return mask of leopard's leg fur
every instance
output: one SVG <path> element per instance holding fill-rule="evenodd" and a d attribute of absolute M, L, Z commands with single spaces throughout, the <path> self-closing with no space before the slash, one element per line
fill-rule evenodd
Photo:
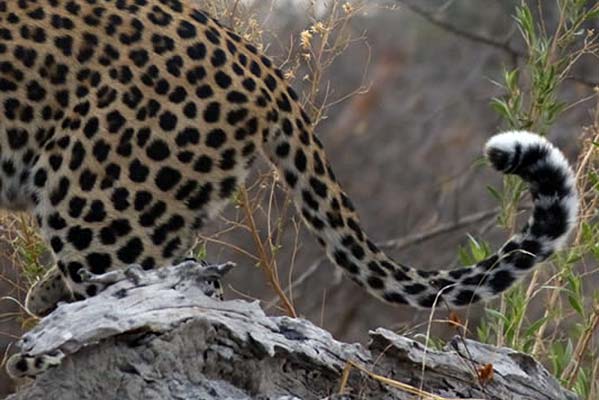
<path fill-rule="evenodd" d="M 29 355 L 25 353 L 21 353 L 15 354 L 8 359 L 6 366 L 6 372 L 13 378 L 21 378 L 27 376 L 35 376 L 47 370 L 60 364 L 62 359 L 64 358 L 64 354 L 61 351 L 57 350 L 56 351 L 35 356 Z"/>
<path fill-rule="evenodd" d="M 73 296 L 67 285 L 66 285 L 60 272 L 55 265 L 37 282 L 31 287 L 27 294 L 25 305 L 26 309 L 32 314 L 39 317 L 45 316 L 52 312 L 60 301 L 69 302 L 74 300 Z"/>

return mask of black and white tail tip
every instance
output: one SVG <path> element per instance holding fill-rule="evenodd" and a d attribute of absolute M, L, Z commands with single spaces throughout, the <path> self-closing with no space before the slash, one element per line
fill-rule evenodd
<path fill-rule="evenodd" d="M 576 223 L 579 203 L 574 174 L 570 165 L 560 150 L 543 137 L 536 134 L 524 131 L 509 131 L 492 137 L 485 146 L 485 152 L 492 165 L 498 170 L 506 174 L 512 174 L 520 176 L 529 186 L 534 205 L 533 214 L 523 232 L 530 235 L 544 244 L 546 248 L 543 253 L 551 253 L 562 246 Z"/>
<path fill-rule="evenodd" d="M 510 131 L 493 136 L 486 145 L 485 150 L 488 159 L 496 169 L 506 174 L 519 175 L 528 185 L 533 202 L 533 209 L 527 223 L 521 231 L 513 236 L 493 255 L 471 267 L 448 271 L 439 271 L 433 279 L 437 282 L 444 282 L 443 287 L 435 296 L 441 297 L 450 306 L 465 306 L 483 300 L 487 300 L 505 291 L 529 273 L 535 265 L 544 260 L 564 245 L 569 234 L 575 226 L 578 210 L 578 199 L 574 174 L 569 164 L 561 152 L 543 137 L 529 132 L 521 131 Z M 423 307 L 430 307 L 434 302 L 429 301 L 430 296 L 410 300 L 410 304 L 416 304 Z M 429 282 L 432 288 L 436 285 Z"/>

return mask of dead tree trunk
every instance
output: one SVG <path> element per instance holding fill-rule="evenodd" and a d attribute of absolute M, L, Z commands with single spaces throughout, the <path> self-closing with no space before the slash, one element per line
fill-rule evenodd
<path fill-rule="evenodd" d="M 177 266 L 149 272 L 132 267 L 125 271 L 104 275 L 99 279 L 117 282 L 101 294 L 86 301 L 62 305 L 23 338 L 22 350 L 35 355 L 59 349 L 66 354 L 62 365 L 46 372 L 7 399 L 13 400 L 58 399 L 62 400 L 107 399 L 369 399 L 442 399 L 447 398 L 557 400 L 576 399 L 575 395 L 563 389 L 543 367 L 529 356 L 506 348 L 497 348 L 457 337 L 441 351 L 427 349 L 420 343 L 381 328 L 370 333 L 372 340 L 367 350 L 359 344 L 347 344 L 334 340 L 330 334 L 306 320 L 266 316 L 258 303 L 239 300 L 219 301 L 208 297 L 203 292 L 211 290 L 205 279 L 222 275 L 230 266 L 203 267 L 191 261 Z M 493 364 L 493 379 L 487 382 L 480 382 L 475 371 L 486 364 Z M 342 394 L 338 394 L 348 360 L 365 369 L 352 368 Z M 377 379 L 363 371 L 368 371 L 403 384 L 403 386 Z M 432 394 L 414 395 L 418 390 Z"/>

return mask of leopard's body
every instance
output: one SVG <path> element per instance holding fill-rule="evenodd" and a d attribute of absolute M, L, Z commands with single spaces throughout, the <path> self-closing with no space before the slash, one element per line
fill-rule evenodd
<path fill-rule="evenodd" d="M 83 268 L 96 275 L 137 262 L 147 269 L 170 264 L 186 255 L 204 221 L 218 213 L 245 178 L 255 156 L 261 152 L 276 166 L 293 194 L 297 208 L 333 262 L 347 272 L 350 278 L 378 297 L 389 302 L 427 308 L 439 302 L 460 307 L 504 292 L 538 262 L 552 254 L 563 242 L 576 220 L 577 198 L 572 171 L 560 152 L 539 136 L 523 132 L 511 132 L 494 137 L 487 146 L 487 156 L 498 170 L 519 175 L 530 183 L 535 205 L 532 218 L 522 232 L 514 236 L 494 255 L 471 268 L 448 271 L 419 271 L 394 262 L 369 241 L 360 227 L 354 207 L 337 182 L 311 124 L 281 72 L 253 46 L 184 0 L 0 0 L 0 205 L 5 208 L 28 211 L 34 214 L 43 236 L 56 257 L 57 267 L 30 292 L 27 304 L 34 313 L 45 314 L 60 300 L 76 300 L 95 295 L 102 287 L 83 281 L 79 273 Z M 40 371 L 25 355 L 10 362 L 12 375 L 34 374 Z"/>

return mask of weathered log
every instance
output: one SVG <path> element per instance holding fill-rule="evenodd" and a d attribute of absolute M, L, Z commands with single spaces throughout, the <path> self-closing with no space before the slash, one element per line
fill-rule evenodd
<path fill-rule="evenodd" d="M 358 344 L 347 344 L 334 340 L 330 334 L 306 320 L 266 316 L 258 303 L 240 300 L 220 301 L 204 295 L 213 289 L 206 281 L 220 276 L 230 268 L 228 264 L 206 268 L 192 261 L 148 273 L 134 266 L 123 272 L 111 273 L 94 279 L 116 282 L 97 296 L 81 302 L 61 305 L 22 338 L 21 349 L 33 356 L 60 349 L 66 356 L 61 365 L 43 374 L 8 399 L 13 400 L 58 399 L 62 400 L 107 399 L 341 399 L 415 399 L 409 390 L 420 390 L 440 396 L 427 399 L 441 398 L 563 400 L 576 399 L 575 395 L 562 388 L 542 366 L 528 355 L 456 337 L 441 351 L 426 348 L 421 343 L 380 328 L 370 333 L 372 340 L 367 349 Z M 342 395 L 338 395 L 344 369 L 349 361 L 376 374 L 410 386 L 398 387 L 352 367 Z M 493 366 L 493 379 L 482 383 L 475 372 L 487 363 Z"/>

